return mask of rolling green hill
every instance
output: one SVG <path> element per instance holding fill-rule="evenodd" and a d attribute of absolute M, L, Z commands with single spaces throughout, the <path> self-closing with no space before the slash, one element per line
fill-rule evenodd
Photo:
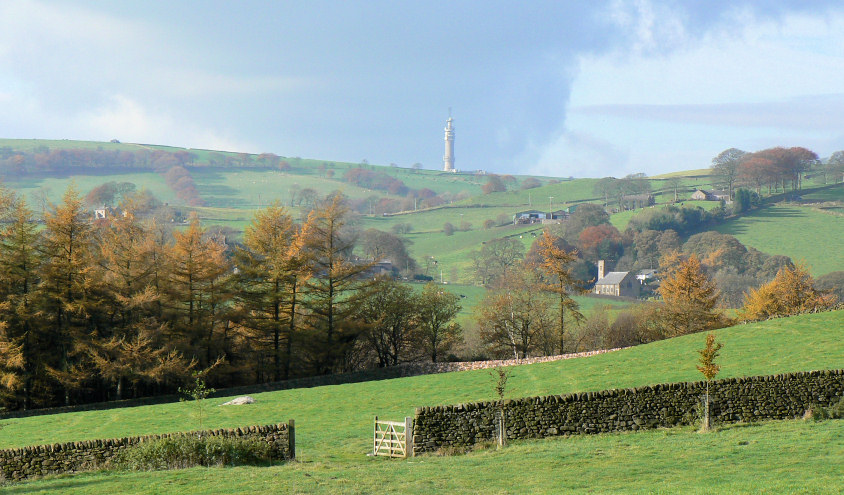
<path fill-rule="evenodd" d="M 778 204 L 751 212 L 716 227 L 717 231 L 735 236 L 744 244 L 769 253 L 783 254 L 789 256 L 795 261 L 804 260 L 808 265 L 812 274 L 818 276 L 834 271 L 844 270 L 844 250 L 840 247 L 844 236 L 844 216 L 824 212 L 804 206 L 794 205 Z"/>
<path fill-rule="evenodd" d="M 11 487 L 12 493 L 60 490 L 70 493 L 128 493 L 172 492 L 233 493 L 249 479 L 253 487 L 296 492 L 372 492 L 384 479 L 396 481 L 397 491 L 420 493 L 434 490 L 506 492 L 515 488 L 553 494 L 561 489 L 607 491 L 697 491 L 723 488 L 732 492 L 789 491 L 788 486 L 814 486 L 819 492 L 833 491 L 844 467 L 843 426 L 841 422 L 812 423 L 786 422 L 726 427 L 712 435 L 698 435 L 690 429 L 519 442 L 506 449 L 450 458 L 424 457 L 395 462 L 367 458 L 373 416 L 396 419 L 413 414 L 414 407 L 486 400 L 494 397 L 493 378 L 484 370 L 255 394 L 256 404 L 236 407 L 212 407 L 228 399 L 211 399 L 204 425 L 211 428 L 270 423 L 296 418 L 298 463 L 267 468 L 195 469 L 181 472 L 97 474 L 34 482 Z M 507 394 L 511 397 L 567 393 L 699 379 L 696 350 L 703 346 L 703 335 L 695 334 L 588 358 L 514 367 Z M 840 367 L 844 360 L 844 310 L 737 326 L 715 332 L 723 345 L 719 378 Z M 194 404 L 184 403 L 4 420 L 0 424 L 0 447 L 195 429 Z"/>

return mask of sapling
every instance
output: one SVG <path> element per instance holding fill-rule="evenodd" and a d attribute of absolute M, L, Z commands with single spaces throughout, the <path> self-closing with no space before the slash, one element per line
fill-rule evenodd
<path fill-rule="evenodd" d="M 711 430 L 710 405 L 710 383 L 720 370 L 720 366 L 714 362 L 719 355 L 719 351 L 722 347 L 722 343 L 715 343 L 716 336 L 711 333 L 706 336 L 706 344 L 705 348 L 698 351 L 700 355 L 699 362 L 701 364 L 696 367 L 704 376 L 706 380 L 706 390 L 704 408 L 704 415 L 702 427 L 703 432 Z"/>
<path fill-rule="evenodd" d="M 183 395 L 181 401 L 191 400 L 196 401 L 198 413 L 199 430 L 201 433 L 203 426 L 202 422 L 203 418 L 203 402 L 208 396 L 216 391 L 214 388 L 207 387 L 204 378 L 205 373 L 196 371 L 193 372 L 194 384 L 184 388 L 179 387 L 179 393 Z"/>
<path fill-rule="evenodd" d="M 504 399 L 506 391 L 507 382 L 512 372 L 499 367 L 497 367 L 492 370 L 496 373 L 489 372 L 493 377 L 497 377 L 497 381 L 495 387 L 496 394 L 498 397 L 498 410 L 500 415 L 498 419 L 498 436 L 497 441 L 499 446 L 503 446 L 505 442 L 506 437 L 504 417 Z"/>

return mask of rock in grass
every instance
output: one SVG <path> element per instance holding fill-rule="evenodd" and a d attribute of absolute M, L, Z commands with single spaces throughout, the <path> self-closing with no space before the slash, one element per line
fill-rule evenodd
<path fill-rule="evenodd" d="M 250 396 L 241 396 L 243 397 L 238 397 L 232 400 L 225 403 L 221 404 L 222 406 L 231 405 L 236 405 L 251 404 L 255 402 L 254 398 Z"/>

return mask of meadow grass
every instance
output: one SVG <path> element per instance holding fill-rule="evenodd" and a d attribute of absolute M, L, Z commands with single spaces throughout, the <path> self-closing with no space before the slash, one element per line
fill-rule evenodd
<path fill-rule="evenodd" d="M 811 208 L 785 204 L 778 204 L 754 211 L 716 226 L 714 230 L 734 236 L 744 244 L 771 254 L 781 254 L 789 256 L 795 261 L 803 260 L 807 263 L 812 274 L 818 276 L 831 272 L 844 270 L 844 251 L 841 246 L 844 235 L 844 217 L 824 213 Z"/>
<path fill-rule="evenodd" d="M 215 407 L 229 398 L 209 398 L 203 423 L 208 429 L 280 422 L 292 418 L 297 420 L 297 444 L 309 458 L 356 457 L 366 452 L 371 419 L 374 415 L 397 418 L 412 415 L 415 407 L 489 400 L 494 397 L 493 380 L 485 370 L 411 377 L 391 380 L 253 394 L 257 402 L 249 406 Z M 507 397 L 517 397 L 590 391 L 702 379 L 697 369 L 697 350 L 703 347 L 704 335 L 695 334 L 591 357 L 515 367 L 508 386 Z M 722 368 L 719 378 L 841 367 L 844 359 L 844 310 L 737 326 L 716 331 L 717 339 L 725 344 L 719 362 Z M 196 429 L 195 403 L 182 402 L 161 405 L 0 420 L 0 444 L 2 448 L 97 438 L 106 438 Z"/>
<path fill-rule="evenodd" d="M 840 482 L 844 466 L 844 421 L 774 421 L 761 423 L 725 426 L 705 435 L 688 428 L 513 442 L 502 450 L 489 449 L 451 457 L 426 456 L 403 460 L 372 458 L 317 460 L 302 458 L 296 462 L 268 467 L 194 468 L 178 471 L 89 473 L 4 487 L 4 494 L 64 493 L 68 494 L 157 493 L 197 493 L 220 494 L 259 493 L 329 494 L 392 493 L 491 493 L 660 493 L 719 494 L 768 493 L 809 494 L 840 493 Z"/>
<path fill-rule="evenodd" d="M 396 420 L 413 414 L 414 407 L 488 400 L 494 397 L 493 377 L 481 370 L 255 394 L 256 403 L 248 406 L 214 407 L 229 398 L 211 398 L 204 423 L 209 428 L 264 424 L 296 419 L 298 462 L 266 468 L 194 469 L 170 472 L 138 473 L 100 473 L 44 480 L 6 487 L 6 493 L 41 493 L 60 491 L 67 493 L 232 493 L 244 491 L 282 491 L 296 493 L 372 493 L 380 488 L 389 492 L 522 493 L 596 492 L 717 493 L 757 493 L 761 491 L 785 493 L 835 493 L 844 467 L 844 423 L 837 421 L 815 422 L 787 421 L 721 427 L 715 433 L 702 435 L 689 428 L 515 442 L 505 449 L 481 451 L 458 457 L 426 456 L 399 462 L 368 458 L 372 416 Z M 513 367 L 506 397 L 568 393 L 700 379 L 696 350 L 703 347 L 703 335 L 695 334 L 587 358 Z M 844 310 L 744 325 L 715 331 L 723 344 L 719 378 L 841 367 L 844 362 Z M 195 404 L 183 403 L 4 420 L 0 424 L 0 446 L 5 447 L 196 429 Z M 395 484 L 383 489 L 385 479 Z"/>

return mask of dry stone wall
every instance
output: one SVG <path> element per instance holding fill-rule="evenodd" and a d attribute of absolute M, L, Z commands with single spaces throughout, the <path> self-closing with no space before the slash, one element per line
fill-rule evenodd
<path fill-rule="evenodd" d="M 509 366 L 540 363 L 591 356 L 615 351 L 619 349 L 609 349 L 569 354 L 518 359 L 468 362 L 406 363 L 400 365 L 356 372 L 297 378 L 277 382 L 219 389 L 211 397 L 223 397 L 272 391 L 372 381 L 440 373 L 483 369 L 501 366 Z M 18 418 L 60 413 L 109 409 L 179 402 L 179 395 L 161 396 L 60 407 L 28 410 L 0 412 L 0 419 Z"/>
<path fill-rule="evenodd" d="M 636 388 L 506 400 L 503 404 L 494 401 L 444 406 L 418 408 L 414 417 L 413 454 L 432 452 L 444 447 L 465 447 L 494 438 L 497 412 L 503 407 L 507 439 L 543 438 L 551 436 L 625 431 L 685 425 L 695 422 L 706 387 L 706 381 L 655 385 Z M 829 406 L 844 397 L 844 370 L 825 370 L 776 375 L 734 378 L 713 381 L 710 386 L 712 401 L 711 415 L 715 424 L 731 422 L 799 418 L 813 405 Z"/>
<path fill-rule="evenodd" d="M 294 423 L 292 419 L 288 424 L 280 424 L 229 429 L 222 429 L 193 432 L 94 440 L 0 450 L 0 476 L 4 480 L 16 481 L 51 474 L 62 474 L 93 470 L 105 467 L 121 452 L 134 445 L 163 438 L 192 435 L 214 436 L 238 438 L 254 438 L 262 440 L 271 446 L 274 459 L 285 460 L 295 459 L 295 432 Z"/>

